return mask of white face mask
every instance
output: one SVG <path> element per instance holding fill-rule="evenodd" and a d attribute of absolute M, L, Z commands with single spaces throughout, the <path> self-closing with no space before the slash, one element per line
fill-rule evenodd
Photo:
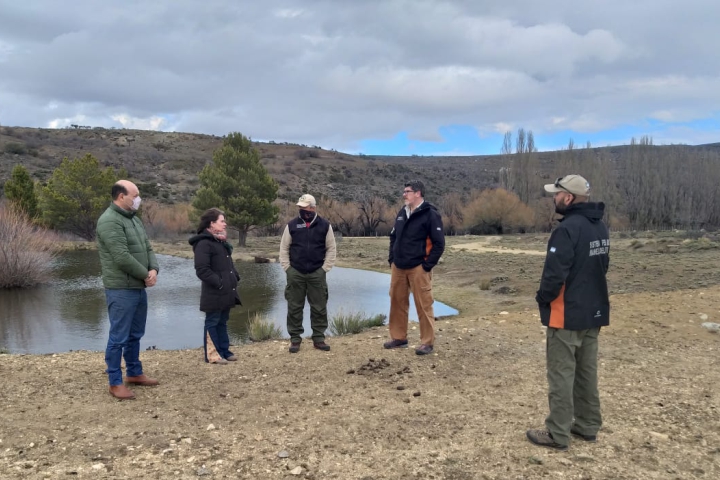
<path fill-rule="evenodd" d="M 134 198 L 133 201 L 131 208 L 133 211 L 137 211 L 140 208 L 141 200 L 140 196 L 138 196 Z"/>

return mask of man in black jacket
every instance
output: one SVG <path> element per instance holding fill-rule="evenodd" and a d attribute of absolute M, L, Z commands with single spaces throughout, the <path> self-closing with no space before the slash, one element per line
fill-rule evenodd
<path fill-rule="evenodd" d="M 390 290 L 391 302 L 389 324 L 391 340 L 384 343 L 384 349 L 406 348 L 408 344 L 407 335 L 408 325 L 409 295 L 412 290 L 420 326 L 420 344 L 415 351 L 419 356 L 431 353 L 434 347 L 434 317 L 432 287 L 432 270 L 438 262 L 444 250 L 445 243 L 442 220 L 435 206 L 424 201 L 424 184 L 417 180 L 406 183 L 403 192 L 405 206 L 399 212 L 390 235 L 390 241 L 388 261 L 392 269 Z"/>
<path fill-rule="evenodd" d="M 550 412 L 545 421 L 546 430 L 528 430 L 527 437 L 534 444 L 560 450 L 567 450 L 571 434 L 584 441 L 595 442 L 602 423 L 597 382 L 598 335 L 601 327 L 609 325 L 609 299 L 606 275 L 609 264 L 609 232 L 602 220 L 605 203 L 589 203 L 590 184 L 580 175 L 569 175 L 557 179 L 554 184 L 545 185 L 545 191 L 553 193 L 556 212 L 565 216 L 550 237 L 540 287 L 536 296 L 542 322 L 547 328 L 546 354 Z"/>
<path fill-rule="evenodd" d="M 334 265 L 336 258 L 336 243 L 331 225 L 327 220 L 317 215 L 315 198 L 309 194 L 303 194 L 297 203 L 299 215 L 290 221 L 284 230 L 281 240 L 279 259 L 282 267 L 286 271 L 287 282 L 285 297 L 288 303 L 287 328 L 291 341 L 289 353 L 298 353 L 301 343 L 301 336 L 304 332 L 303 321 L 303 313 L 306 297 L 310 307 L 310 316 L 313 345 L 318 350 L 329 351 L 330 347 L 325 341 L 325 332 L 328 326 L 327 310 L 328 290 L 326 275 Z"/>

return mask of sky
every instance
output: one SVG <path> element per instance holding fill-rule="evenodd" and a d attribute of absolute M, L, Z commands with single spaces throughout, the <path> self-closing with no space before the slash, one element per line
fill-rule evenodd
<path fill-rule="evenodd" d="M 193 0 L 27 0 L 0 0 L 0 125 L 61 128 L 70 124 L 224 135 L 236 131 L 259 141 L 291 142 L 368 155 L 475 155 L 500 153 L 505 132 L 532 131 L 538 150 L 559 150 L 568 144 L 600 146 L 628 144 L 632 137 L 651 136 L 655 144 L 698 144 L 720 142 L 720 55 L 717 50 L 717 21 L 720 17 L 720 2 L 713 0 L 543 0 L 453 0 L 289 0 L 285 1 Z"/>

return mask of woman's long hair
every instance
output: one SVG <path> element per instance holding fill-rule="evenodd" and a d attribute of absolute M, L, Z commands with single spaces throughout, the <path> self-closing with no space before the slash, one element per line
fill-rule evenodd
<path fill-rule="evenodd" d="M 200 218 L 200 222 L 197 231 L 198 235 L 203 232 L 210 227 L 210 223 L 217 221 L 220 215 L 224 216 L 224 212 L 216 208 L 210 208 L 204 212 Z"/>

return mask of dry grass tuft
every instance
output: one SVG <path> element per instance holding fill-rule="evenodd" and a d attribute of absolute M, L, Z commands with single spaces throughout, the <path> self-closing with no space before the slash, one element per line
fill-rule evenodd
<path fill-rule="evenodd" d="M 52 268 L 52 261 L 57 253 L 57 236 L 51 232 L 33 224 L 24 213 L 4 203 L 0 203 L 0 288 L 25 288 L 49 281 Z"/>
<path fill-rule="evenodd" d="M 257 342 L 280 339 L 282 338 L 282 330 L 274 324 L 271 320 L 260 314 L 255 314 L 254 318 L 248 323 L 248 337 L 252 342 Z"/>

